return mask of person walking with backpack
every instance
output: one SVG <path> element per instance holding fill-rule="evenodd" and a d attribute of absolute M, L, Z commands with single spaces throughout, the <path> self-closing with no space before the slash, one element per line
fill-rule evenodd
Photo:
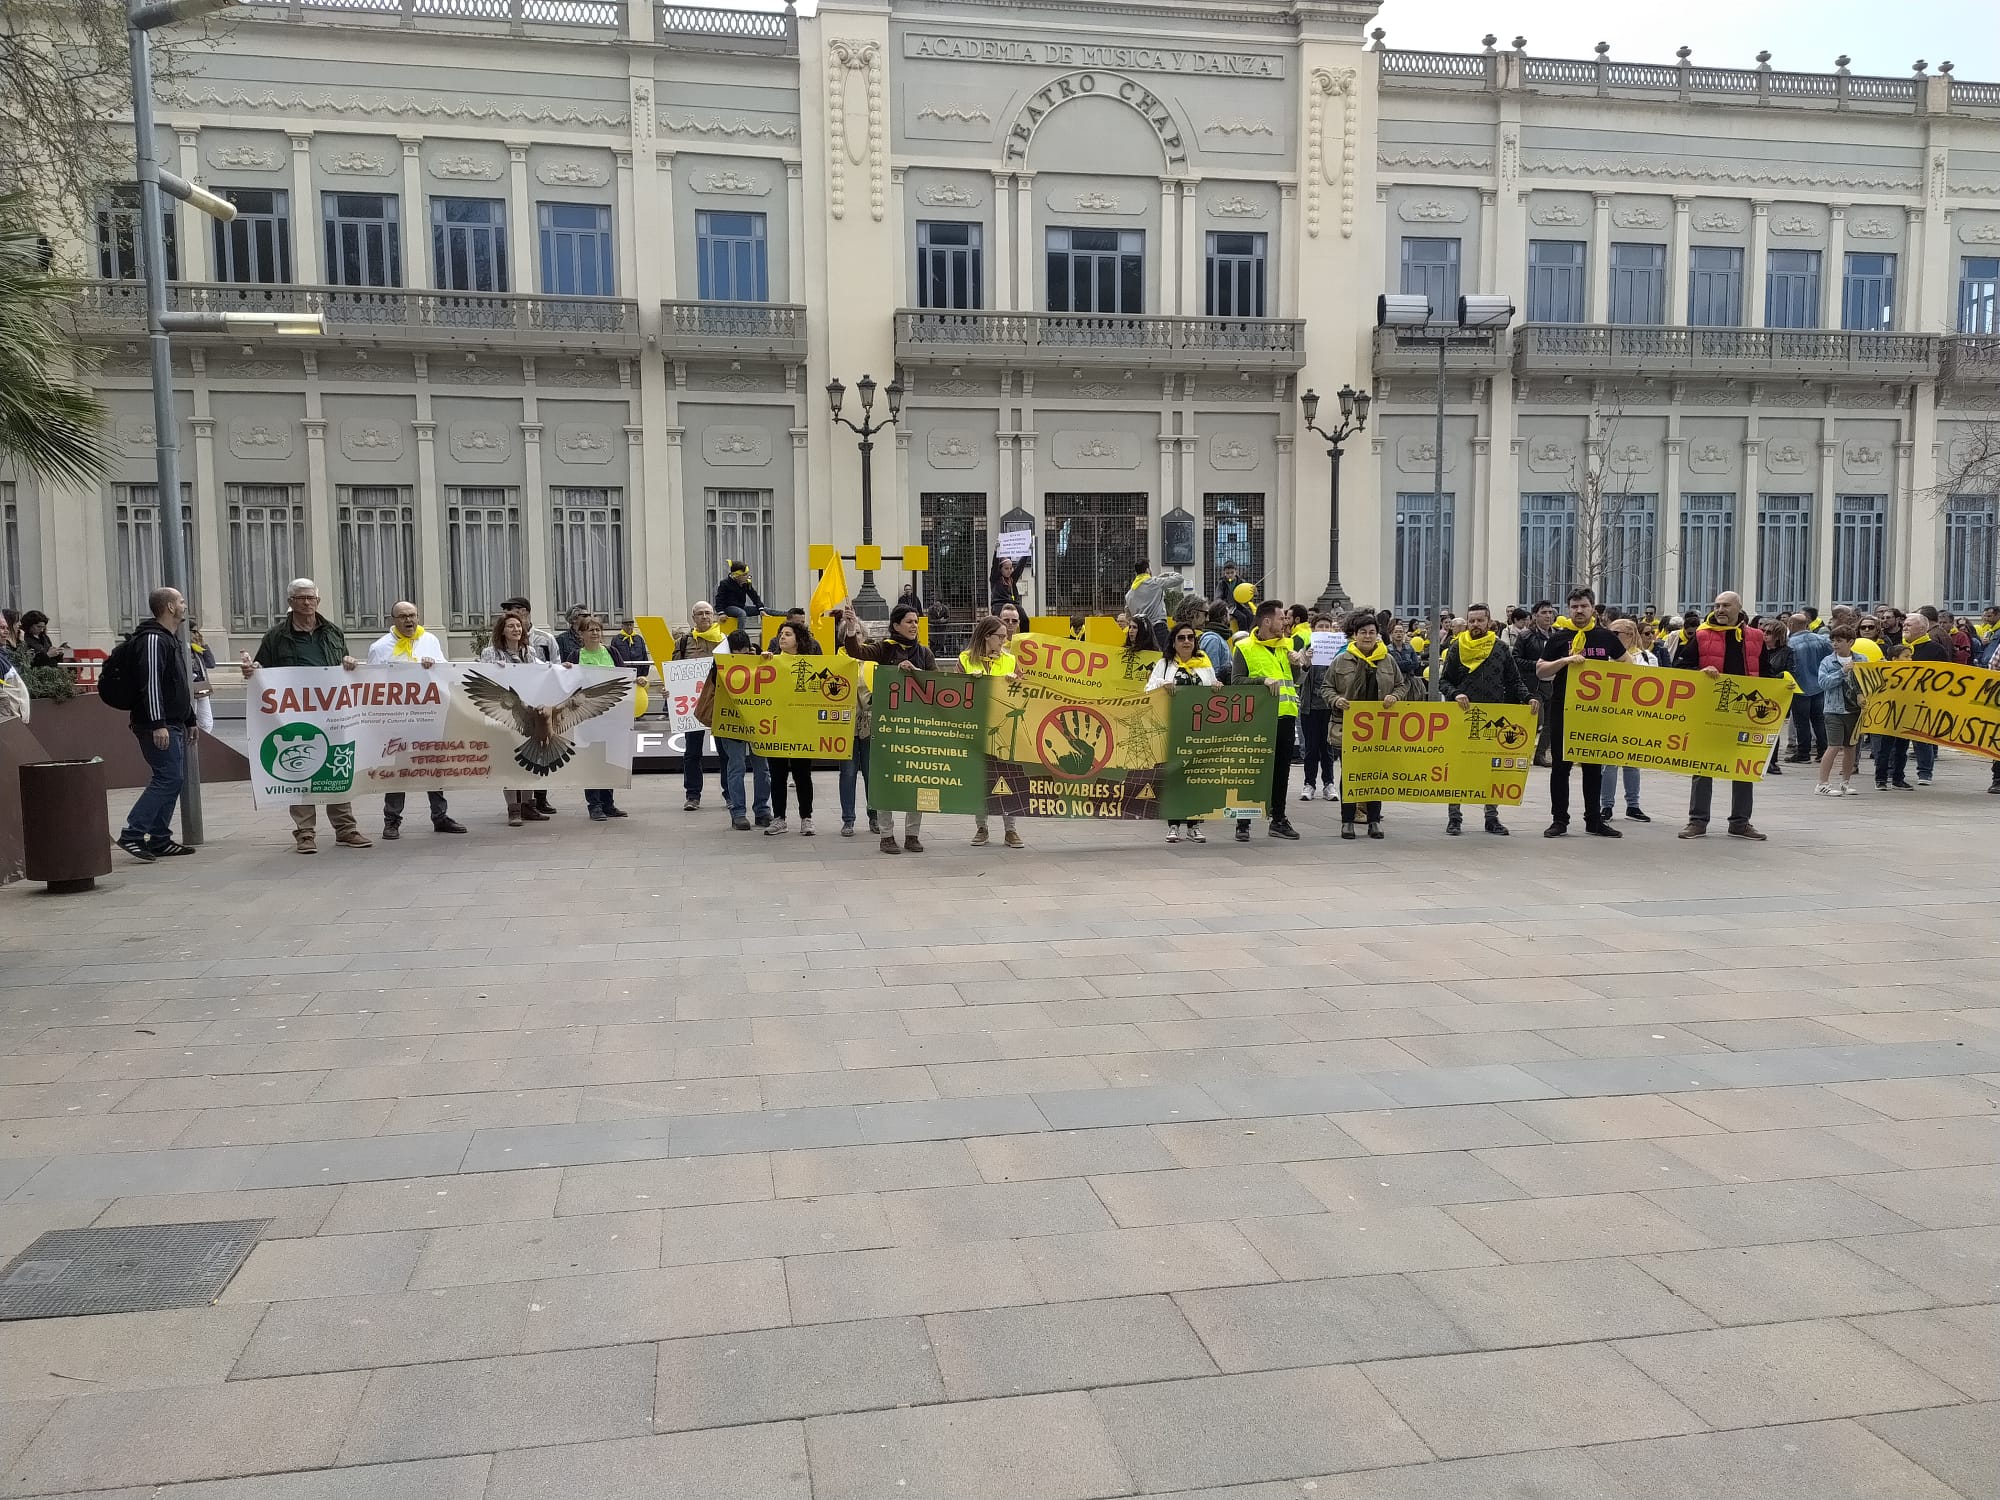
<path fill-rule="evenodd" d="M 100 675 L 100 697 L 113 708 L 126 707 L 139 749 L 151 770 L 151 778 L 132 808 L 117 841 L 119 847 L 145 864 L 163 857 L 189 855 L 196 851 L 172 838 L 171 820 L 185 781 L 186 740 L 196 721 L 192 687 L 176 631 L 187 609 L 180 591 L 164 587 L 153 590 L 148 601 L 153 617 L 143 622 L 111 655 Z"/>

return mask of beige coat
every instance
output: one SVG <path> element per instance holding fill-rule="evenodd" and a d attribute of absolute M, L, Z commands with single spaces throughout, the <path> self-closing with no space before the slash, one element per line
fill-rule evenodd
<path fill-rule="evenodd" d="M 1326 671 L 1320 694 L 1322 706 L 1333 713 L 1329 725 L 1329 741 L 1338 755 L 1342 746 L 1343 716 L 1335 705 L 1337 699 L 1363 701 L 1359 698 L 1368 667 L 1350 651 L 1343 651 Z M 1386 655 L 1374 670 L 1378 691 L 1370 700 L 1394 696 L 1400 699 L 1406 696 L 1404 679 L 1393 658 Z"/>

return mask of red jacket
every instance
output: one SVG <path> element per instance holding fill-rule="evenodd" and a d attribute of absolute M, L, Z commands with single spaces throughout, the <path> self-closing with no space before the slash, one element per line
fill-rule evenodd
<path fill-rule="evenodd" d="M 1704 625 L 1695 632 L 1695 643 L 1700 667 L 1705 670 L 1711 667 L 1725 672 L 1726 631 Z M 1741 676 L 1760 677 L 1761 654 L 1764 644 L 1764 634 L 1756 627 L 1741 623 L 1744 662 Z"/>

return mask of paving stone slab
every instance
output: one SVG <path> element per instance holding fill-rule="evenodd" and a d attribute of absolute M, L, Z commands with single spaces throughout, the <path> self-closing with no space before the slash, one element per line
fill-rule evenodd
<path fill-rule="evenodd" d="M 428 1237 L 423 1231 L 363 1235 L 317 1236 L 311 1238 L 262 1242 L 221 1296 L 224 1303 L 277 1302 L 302 1299 L 389 1293 L 407 1288 Z"/>
<path fill-rule="evenodd" d="M 1403 1276 L 1376 1275 L 1180 1292 L 1174 1298 L 1221 1370 L 1228 1372 L 1323 1365 L 1459 1351 L 1473 1347 L 1465 1332 Z"/>
<path fill-rule="evenodd" d="M 803 1427 L 795 1422 L 501 1452 L 493 1456 L 491 1476 L 482 1500 L 678 1500 L 813 1500 Z"/>
<path fill-rule="evenodd" d="M 945 1399 L 945 1389 L 923 1320 L 909 1317 L 735 1333 L 707 1338 L 673 1340 L 660 1343 L 654 1419 L 657 1430 L 685 1430 L 934 1403 Z"/>
<path fill-rule="evenodd" d="M 2000 1304 L 1896 1313 L 1851 1319 L 1855 1327 L 1904 1358 L 1945 1380 L 1976 1401 L 2000 1401 L 2000 1333 Z"/>
<path fill-rule="evenodd" d="M 1365 1155 L 1367 1151 L 1324 1115 L 1311 1115 L 1152 1125 L 1150 1132 L 1181 1166 L 1196 1167 L 1273 1162 L 1312 1161 Z"/>
<path fill-rule="evenodd" d="M 1816 1500 L 1954 1500 L 1957 1494 L 1853 1421 L 1825 1421 L 1599 1446 L 1587 1450 L 1588 1458 L 1620 1483 L 1619 1495 L 1643 1496 L 1648 1500 L 1713 1500 L 1722 1496 L 1812 1497 Z"/>
<path fill-rule="evenodd" d="M 1929 1295 L 1841 1245 L 1827 1241 L 1726 1248 L 1634 1257 L 1637 1266 L 1720 1323 L 1733 1325 L 1865 1314 L 1929 1306 Z"/>
<path fill-rule="evenodd" d="M 98 1316 L 48 1318 L 0 1323 L 0 1364 L 9 1401 L 59 1399 L 81 1393 L 212 1385 L 226 1378 L 263 1315 L 259 1307 L 199 1307 Z"/>
<path fill-rule="evenodd" d="M 340 1234 L 440 1228 L 548 1218 L 553 1214 L 562 1174 L 552 1170 L 484 1174 L 462 1173 L 454 1175 L 351 1184 L 341 1189 L 322 1229 L 325 1233 Z"/>
<path fill-rule="evenodd" d="M 813 1500 L 867 1500 L 892 1495 L 918 1500 L 1081 1500 L 1129 1493 L 1133 1483 L 1101 1415 L 1084 1393 L 1039 1395 L 811 1419 L 806 1425 Z"/>
<path fill-rule="evenodd" d="M 909 1314 L 924 1314 L 1033 1303 L 1044 1300 L 1045 1293 L 1032 1276 L 1021 1246 L 1005 1241 L 862 1250 L 845 1253 L 797 1255 L 784 1262 L 793 1322 L 802 1324 Z"/>
<path fill-rule="evenodd" d="M 1625 1260 L 1611 1259 L 1559 1261 L 1419 1273 L 1408 1280 L 1468 1337 L 1467 1348 L 1502 1348 L 1595 1341 L 1609 1338 L 1711 1327 L 1711 1318 Z"/>
<path fill-rule="evenodd" d="M 1328 1208 L 1340 1213 L 1355 1208 L 1372 1211 L 1393 1208 L 1514 1199 L 1524 1196 L 1521 1189 L 1466 1152 L 1441 1152 L 1291 1163 L 1286 1170 Z"/>
<path fill-rule="evenodd" d="M 1871 1236 L 1845 1242 L 1848 1248 L 1872 1260 L 1943 1302 L 1970 1304 L 2000 1301 L 2000 1244 L 1989 1230 L 1975 1228 Z"/>
<path fill-rule="evenodd" d="M 954 1401 L 1106 1386 L 1216 1373 L 1216 1365 L 1171 1299 L 1160 1295 L 943 1314 L 925 1320 L 947 1392 Z"/>
<path fill-rule="evenodd" d="M 2000 1492 L 2000 1475 L 1996 1475 L 1995 1455 L 2000 1452 L 2000 1405 L 1984 1404 L 1898 1413 L 1865 1418 L 1863 1425 L 1969 1500 L 1990 1500 Z"/>

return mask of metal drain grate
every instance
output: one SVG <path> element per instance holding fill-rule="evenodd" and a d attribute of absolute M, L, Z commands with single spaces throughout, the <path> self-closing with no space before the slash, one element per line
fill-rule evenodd
<path fill-rule="evenodd" d="M 0 1271 L 0 1320 L 40 1319 L 200 1306 L 214 1303 L 273 1219 L 62 1230 L 45 1233 Z"/>

